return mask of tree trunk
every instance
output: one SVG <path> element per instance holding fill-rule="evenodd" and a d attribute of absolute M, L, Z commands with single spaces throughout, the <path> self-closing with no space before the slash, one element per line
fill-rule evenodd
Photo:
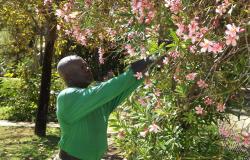
<path fill-rule="evenodd" d="M 42 72 L 41 85 L 40 87 L 39 104 L 36 118 L 35 133 L 35 134 L 41 137 L 46 136 L 46 129 L 47 117 L 49 102 L 50 95 L 51 77 L 52 59 L 54 52 L 54 44 L 56 40 L 57 35 L 56 32 L 56 24 L 57 24 L 55 15 L 52 12 L 51 6 L 49 9 L 49 13 L 47 19 L 47 28 L 45 40 L 45 51 L 43 57 Z"/>

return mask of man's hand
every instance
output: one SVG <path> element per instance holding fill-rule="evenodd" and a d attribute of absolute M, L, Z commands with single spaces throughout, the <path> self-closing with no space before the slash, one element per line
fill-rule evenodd
<path fill-rule="evenodd" d="M 134 73 L 141 72 L 144 74 L 146 72 L 151 68 L 153 68 L 159 65 L 162 67 L 164 58 L 168 56 L 167 55 L 163 55 L 159 57 L 156 57 L 150 56 L 145 59 L 139 60 L 131 64 L 131 68 L 133 69 Z"/>
<path fill-rule="evenodd" d="M 167 57 L 167 54 L 165 54 L 159 57 L 151 56 L 150 56 L 145 59 L 139 60 L 131 64 L 131 67 L 134 72 L 134 73 L 141 72 L 144 74 L 146 72 L 151 68 L 153 68 L 157 66 L 158 65 L 160 65 L 162 68 L 164 58 Z M 166 45 L 172 43 L 172 41 L 170 40 L 165 40 L 161 42 L 158 43 L 160 43 L 164 42 Z M 168 49 L 169 48 L 165 49 L 168 50 Z"/>

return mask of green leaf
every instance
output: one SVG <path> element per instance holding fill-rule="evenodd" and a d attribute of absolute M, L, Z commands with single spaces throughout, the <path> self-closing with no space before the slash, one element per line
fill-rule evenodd
<path fill-rule="evenodd" d="M 172 44 L 169 44 L 165 47 L 172 48 L 170 47 L 174 47 L 178 46 L 174 43 L 170 43 Z"/>
<path fill-rule="evenodd" d="M 174 29 L 170 29 L 170 35 L 173 39 L 176 44 L 178 44 L 180 41 L 177 35 L 175 34 L 177 33 L 172 30 Z"/>
<path fill-rule="evenodd" d="M 177 88 L 175 90 L 180 96 L 181 97 L 185 98 L 186 96 L 186 90 L 187 90 L 185 86 L 183 85 L 184 86 L 179 85 L 175 87 Z"/>
<path fill-rule="evenodd" d="M 148 43 L 149 47 L 149 52 L 152 54 L 157 53 L 159 49 L 158 44 L 156 41 L 151 41 L 153 40 L 149 41 L 149 45 Z"/>

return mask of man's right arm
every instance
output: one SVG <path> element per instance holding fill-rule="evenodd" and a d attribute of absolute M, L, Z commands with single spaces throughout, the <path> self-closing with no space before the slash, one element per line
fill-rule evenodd
<path fill-rule="evenodd" d="M 135 88 L 143 82 L 143 79 L 138 80 L 135 78 L 133 70 L 130 67 L 127 71 L 117 77 L 115 77 L 105 82 L 103 82 L 99 85 L 91 88 L 86 88 L 80 89 L 82 88 L 69 88 L 65 90 L 61 93 L 60 94 L 58 98 L 59 110 L 58 114 L 65 122 L 69 123 L 69 124 L 77 121 L 83 117 L 96 109 L 101 107 L 105 104 L 111 101 L 118 96 L 126 92 L 127 93 L 129 88 Z"/>

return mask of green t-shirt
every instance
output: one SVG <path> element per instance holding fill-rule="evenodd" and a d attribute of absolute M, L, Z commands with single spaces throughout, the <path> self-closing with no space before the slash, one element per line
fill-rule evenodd
<path fill-rule="evenodd" d="M 59 147 L 71 155 L 80 159 L 85 160 L 100 160 L 103 155 L 107 149 L 107 133 L 108 119 L 111 112 L 126 98 L 143 82 L 143 79 L 137 80 L 134 76 L 133 70 L 130 67 L 127 71 L 122 74 L 107 81 L 101 83 L 96 86 L 88 88 L 68 88 L 60 92 L 57 98 L 57 110 L 56 112 L 58 120 L 60 124 L 61 132 L 61 138 L 59 142 Z"/>

